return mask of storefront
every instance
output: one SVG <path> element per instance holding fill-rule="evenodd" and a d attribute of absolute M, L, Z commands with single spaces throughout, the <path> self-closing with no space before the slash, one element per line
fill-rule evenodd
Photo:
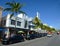
<path fill-rule="evenodd" d="M 0 28 L 0 42 L 1 40 L 4 36 L 6 29 L 1 27 Z"/>
<path fill-rule="evenodd" d="M 11 27 L 9 28 L 10 36 L 13 34 L 17 35 L 18 34 L 23 34 L 26 38 L 28 34 L 28 32 L 31 30 L 28 29 L 16 28 Z"/>

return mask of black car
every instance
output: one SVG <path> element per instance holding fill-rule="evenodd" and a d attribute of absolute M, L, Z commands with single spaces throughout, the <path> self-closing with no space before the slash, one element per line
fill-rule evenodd
<path fill-rule="evenodd" d="M 29 34 L 26 39 L 29 40 L 37 38 L 36 37 L 36 35 L 34 34 Z"/>
<path fill-rule="evenodd" d="M 20 42 L 24 41 L 24 37 L 20 35 L 15 35 L 15 36 L 8 38 L 3 38 L 2 40 L 2 44 L 10 44 Z"/>

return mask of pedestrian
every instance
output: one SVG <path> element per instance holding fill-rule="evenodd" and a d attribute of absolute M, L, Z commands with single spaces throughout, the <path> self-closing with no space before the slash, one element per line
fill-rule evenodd
<path fill-rule="evenodd" d="M 23 36 L 24 40 L 26 40 L 25 35 L 24 34 L 20 34 Z"/>

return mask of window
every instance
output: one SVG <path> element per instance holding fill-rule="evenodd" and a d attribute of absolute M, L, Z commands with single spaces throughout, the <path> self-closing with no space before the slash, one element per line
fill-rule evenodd
<path fill-rule="evenodd" d="M 11 24 L 14 25 L 15 25 L 15 20 L 11 20 Z"/>
<path fill-rule="evenodd" d="M 2 20 L 1 25 L 4 26 L 6 25 L 6 20 Z"/>
<path fill-rule="evenodd" d="M 29 21 L 29 23 L 32 23 L 32 21 Z"/>
<path fill-rule="evenodd" d="M 27 25 L 27 21 L 25 19 L 25 26 L 24 26 L 26 29 Z"/>
<path fill-rule="evenodd" d="M 6 24 L 6 20 L 4 20 L 4 26 Z"/>
<path fill-rule="evenodd" d="M 21 22 L 17 21 L 17 26 L 21 26 Z"/>

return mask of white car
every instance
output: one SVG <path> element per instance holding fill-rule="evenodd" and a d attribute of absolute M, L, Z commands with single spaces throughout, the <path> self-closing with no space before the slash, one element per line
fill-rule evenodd
<path fill-rule="evenodd" d="M 52 37 L 52 34 L 47 34 L 47 37 Z"/>

